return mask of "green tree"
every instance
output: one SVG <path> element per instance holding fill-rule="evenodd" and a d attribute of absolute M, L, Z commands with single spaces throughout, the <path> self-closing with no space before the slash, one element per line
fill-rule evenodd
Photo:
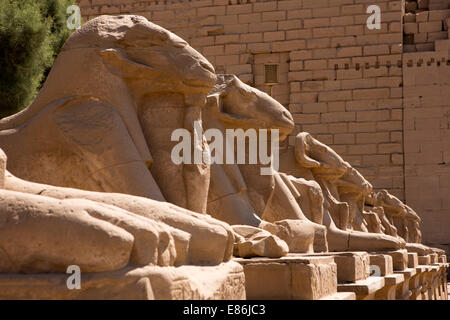
<path fill-rule="evenodd" d="M 66 13 L 67 7 L 74 3 L 73 0 L 0 0 L 0 118 L 16 112 L 31 103 L 45 79 L 56 57 L 65 41 L 72 31 L 67 28 L 66 21 L 68 16 Z"/>

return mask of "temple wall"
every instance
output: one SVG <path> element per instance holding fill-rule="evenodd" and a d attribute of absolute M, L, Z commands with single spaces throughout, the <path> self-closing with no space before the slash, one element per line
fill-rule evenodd
<path fill-rule="evenodd" d="M 188 0 L 173 1 L 99 0 L 78 0 L 85 21 L 101 14 L 135 13 L 141 15 L 181 36 L 213 63 L 218 72 L 235 73 L 244 81 L 262 90 L 269 90 L 265 83 L 265 65 L 277 65 L 278 83 L 272 90 L 272 95 L 291 110 L 296 123 L 295 133 L 306 131 L 333 148 L 362 173 L 378 189 L 385 188 L 414 208 L 423 218 L 423 242 L 449 249 L 450 211 L 450 165 L 450 134 L 447 116 L 450 98 L 448 43 L 449 0 L 388 1 L 384 0 Z M 374 3 L 381 8 L 381 30 L 369 30 L 365 24 L 369 16 L 365 9 Z M 293 143 L 292 136 L 285 144 Z"/>
<path fill-rule="evenodd" d="M 450 251 L 450 117 L 450 71 L 449 56 L 450 40 L 436 41 L 436 51 L 430 52 L 404 53 L 404 70 L 403 74 L 404 92 L 404 133 L 406 202 L 420 213 L 423 220 L 422 227 L 423 238 L 424 242 Z"/>

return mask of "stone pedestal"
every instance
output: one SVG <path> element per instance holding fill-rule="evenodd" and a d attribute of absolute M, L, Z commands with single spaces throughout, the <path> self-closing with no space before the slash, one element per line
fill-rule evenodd
<path fill-rule="evenodd" d="M 397 286 L 402 285 L 404 281 L 404 276 L 401 274 L 393 274 L 393 260 L 391 255 L 383 254 L 370 254 L 370 260 L 371 276 L 380 276 L 384 277 L 385 281 L 385 286 L 376 292 L 374 298 L 377 300 L 396 300 L 396 292 Z"/>
<path fill-rule="evenodd" d="M 402 291 L 397 291 L 397 299 L 420 300 L 448 300 L 448 294 L 446 290 L 446 274 L 448 266 L 446 263 L 441 263 L 432 263 L 428 265 L 423 265 L 421 264 L 417 265 L 413 264 L 407 269 L 402 272 L 396 272 L 405 274 L 405 278 L 409 278 L 409 291 L 408 293 L 404 287 Z M 429 255 L 425 256 L 419 256 L 417 261 L 425 263 L 431 261 L 440 261 L 438 257 L 433 257 Z M 413 272 L 409 271 L 413 269 Z"/>
<path fill-rule="evenodd" d="M 425 282 L 425 277 L 428 266 L 419 265 L 416 269 L 418 274 L 417 279 L 418 277 L 419 287 L 420 289 L 417 295 L 417 300 L 427 300 L 428 298 Z"/>
<path fill-rule="evenodd" d="M 385 285 L 385 277 L 380 277 L 372 276 L 365 279 L 356 281 L 353 283 L 338 284 L 338 292 L 354 292 L 357 300 L 372 300 L 376 299 L 375 296 L 378 290 L 382 289 Z"/>
<path fill-rule="evenodd" d="M 434 300 L 434 292 L 432 289 L 433 278 L 435 271 L 432 267 L 433 266 L 426 266 L 426 267 L 423 278 L 422 289 L 423 300 Z"/>
<path fill-rule="evenodd" d="M 446 284 L 447 263 L 441 263 L 444 259 L 436 254 L 421 256 L 420 255 L 402 250 L 368 253 L 369 264 L 367 263 L 363 252 L 357 253 L 353 252 L 347 253 L 327 253 L 334 256 L 337 264 L 338 274 L 338 292 L 354 292 L 358 300 L 368 299 L 387 300 L 435 300 L 448 299 Z M 367 264 L 369 265 L 370 274 L 361 272 Z"/>
<path fill-rule="evenodd" d="M 310 255 L 313 256 L 324 256 L 333 257 L 335 262 L 337 266 L 337 273 L 338 283 L 342 283 L 353 282 L 366 279 L 370 274 L 370 258 L 367 252 L 356 251 L 354 252 L 339 252 L 317 253 Z"/>
<path fill-rule="evenodd" d="M 431 263 L 431 256 L 429 255 L 425 255 L 423 256 L 419 256 L 418 259 L 419 265 L 430 265 Z"/>
<path fill-rule="evenodd" d="M 394 267 L 393 256 L 396 260 L 397 266 L 400 269 L 405 258 L 405 252 L 392 251 L 387 253 L 347 252 L 339 252 L 325 253 L 328 255 L 332 255 L 337 265 L 338 281 L 338 292 L 353 292 L 358 300 L 369 300 L 373 299 L 394 300 L 397 286 L 402 284 L 404 280 L 403 276 L 393 274 Z"/>
<path fill-rule="evenodd" d="M 422 277 L 422 273 L 417 268 L 413 268 L 416 270 L 416 273 L 410 277 L 409 284 L 409 289 L 410 293 L 409 300 L 420 300 L 421 295 L 420 294 L 422 289 L 422 285 L 421 281 Z"/>
<path fill-rule="evenodd" d="M 384 254 L 389 255 L 392 257 L 393 263 L 393 267 L 394 271 L 400 271 L 405 270 L 408 266 L 409 259 L 408 257 L 408 253 L 406 249 L 402 249 L 400 250 L 381 252 Z"/>
<path fill-rule="evenodd" d="M 408 252 L 408 268 L 415 268 L 419 264 L 418 259 L 418 254 L 413 252 Z"/>
<path fill-rule="evenodd" d="M 442 290 L 441 288 L 442 296 L 442 300 L 444 300 L 449 299 L 448 292 L 447 273 L 448 265 L 447 263 L 441 263 L 442 267 L 441 276 L 441 282 Z"/>
<path fill-rule="evenodd" d="M 247 299 L 275 299 L 312 300 L 328 298 L 333 299 L 347 299 L 348 295 L 342 296 L 336 295 L 337 291 L 337 268 L 332 257 L 320 256 L 313 256 L 297 254 L 288 254 L 290 255 L 277 259 L 263 258 L 254 258 L 248 259 L 236 258 L 235 261 L 239 262 L 244 268 Z"/>
<path fill-rule="evenodd" d="M 409 276 L 407 271 L 406 274 L 394 272 L 394 270 L 405 270 L 408 266 L 408 254 L 406 250 L 398 250 L 396 251 L 381 252 L 379 253 L 375 252 L 367 254 L 369 263 L 369 267 L 370 273 L 364 275 L 360 273 L 359 279 L 350 282 L 339 281 L 338 287 L 338 291 L 343 292 L 355 292 L 357 300 L 369 300 L 373 299 L 382 300 L 395 300 L 397 291 L 407 293 L 409 290 Z M 414 264 L 414 257 L 411 257 L 411 264 Z M 339 276 L 339 263 L 338 265 L 338 278 Z M 367 261 L 363 259 L 361 261 Z"/>
<path fill-rule="evenodd" d="M 370 259 L 370 275 L 379 276 L 384 276 L 391 275 L 393 272 L 393 261 L 391 256 L 390 255 L 380 254 L 371 254 L 369 255 Z"/>
<path fill-rule="evenodd" d="M 376 292 L 374 298 L 377 300 L 396 300 L 396 293 L 397 287 L 402 285 L 405 281 L 404 275 L 402 274 L 390 274 L 392 275 L 387 275 L 384 277 L 385 281 L 385 286 Z"/>
<path fill-rule="evenodd" d="M 448 295 L 446 292 L 446 274 L 447 264 L 434 263 L 431 267 L 430 273 L 433 274 L 428 278 L 430 279 L 429 283 L 430 285 L 429 290 L 429 294 L 433 300 L 448 300 Z"/>
<path fill-rule="evenodd" d="M 320 299 L 321 300 L 356 300 L 356 296 L 354 292 L 337 292 L 335 293 L 327 296 Z"/>
<path fill-rule="evenodd" d="M 99 299 L 103 300 L 118 299 L 146 300 L 153 299 L 169 300 L 190 299 L 246 299 L 243 268 L 237 263 L 232 261 L 216 266 L 207 266 L 157 267 L 153 266 L 131 269 L 129 268 L 113 272 L 97 273 L 81 273 L 81 289 L 68 290 L 66 283 L 70 274 L 0 274 L 0 299 Z"/>
<path fill-rule="evenodd" d="M 394 271 L 395 274 L 398 274 L 403 275 L 404 279 L 403 283 L 396 287 L 396 299 L 399 300 L 409 300 L 410 297 L 412 293 L 410 290 L 410 281 L 417 273 L 416 269 L 414 268 L 405 268 L 404 270 L 398 271 Z"/>
<path fill-rule="evenodd" d="M 358 300 L 414 300 L 447 299 L 448 295 L 446 284 L 447 264 L 442 262 L 444 258 L 435 254 L 419 257 L 417 253 L 401 250 L 369 253 L 365 252 L 340 252 L 318 253 L 307 255 L 313 257 L 332 257 L 337 265 L 337 276 L 338 282 L 337 289 L 338 293 L 353 293 Z M 427 265 L 420 264 L 427 263 Z"/>

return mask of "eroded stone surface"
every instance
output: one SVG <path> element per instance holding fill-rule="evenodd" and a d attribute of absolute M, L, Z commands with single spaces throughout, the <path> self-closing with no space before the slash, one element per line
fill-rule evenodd
<path fill-rule="evenodd" d="M 337 283 L 337 268 L 332 257 L 325 257 L 291 254 L 287 256 L 279 259 L 256 258 L 250 259 L 235 259 L 243 265 L 246 279 L 246 290 L 248 299 L 289 299 L 312 300 L 324 298 L 336 293 Z"/>
<path fill-rule="evenodd" d="M 43 274 L 39 275 L 7 274 L 0 274 L 0 299 L 72 299 L 79 300 L 102 299 L 119 299 L 142 300 L 157 299 L 161 300 L 234 299 L 245 299 L 245 281 L 242 267 L 234 262 L 229 262 L 216 266 L 196 266 L 166 267 L 150 266 L 139 268 L 128 268 L 114 272 L 86 273 L 82 275 L 81 290 L 67 290 L 67 274 Z"/>

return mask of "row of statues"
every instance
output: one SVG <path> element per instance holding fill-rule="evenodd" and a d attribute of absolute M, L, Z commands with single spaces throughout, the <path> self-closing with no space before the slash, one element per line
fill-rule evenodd
<path fill-rule="evenodd" d="M 371 251 L 406 249 L 425 254 L 438 250 L 421 245 L 420 218 L 412 209 L 386 191 L 375 192 L 369 182 L 354 168 L 329 147 L 303 131 L 295 137 L 295 146 L 280 153 L 280 168 L 269 175 L 260 175 L 260 164 L 173 163 L 170 152 L 177 143 L 170 138 L 175 129 L 184 128 L 193 136 L 197 134 L 195 124 L 201 122 L 204 129 L 216 129 L 223 133 L 228 129 L 278 130 L 282 141 L 295 128 L 292 116 L 281 104 L 266 94 L 243 83 L 236 76 L 216 74 L 212 65 L 181 38 L 139 16 L 101 16 L 90 21 L 75 31 L 66 42 L 36 100 L 25 110 L 0 121 L 0 186 L 0 273 L 64 272 L 68 265 L 78 265 L 85 273 L 118 270 L 127 266 L 145 266 L 216 265 L 231 259 L 233 255 L 243 257 L 261 256 L 280 257 L 289 253 L 303 253 L 358 250 Z M 193 147 L 209 153 L 208 141 L 203 137 L 199 145 Z"/>

